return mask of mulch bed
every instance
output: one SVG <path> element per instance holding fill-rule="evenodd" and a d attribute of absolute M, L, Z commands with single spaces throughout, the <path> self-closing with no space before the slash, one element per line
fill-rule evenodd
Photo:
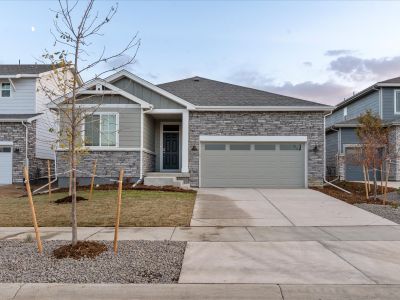
<path fill-rule="evenodd" d="M 353 194 L 349 194 L 344 192 L 332 186 L 326 185 L 322 188 L 313 188 L 313 189 L 321 192 L 346 202 L 350 204 L 362 203 L 375 204 L 383 204 L 383 200 L 378 199 L 374 200 L 371 198 L 366 198 L 365 193 L 365 188 L 364 183 L 341 181 L 339 182 L 332 183 L 352 193 Z M 387 189 L 388 192 L 395 192 L 397 189 L 389 187 Z M 381 187 L 382 186 L 378 185 L 378 194 L 381 190 Z M 373 190 L 373 186 L 371 183 L 371 191 Z"/>
<path fill-rule="evenodd" d="M 58 259 L 69 258 L 77 259 L 86 258 L 94 258 L 99 255 L 103 252 L 107 251 L 107 247 L 104 243 L 100 243 L 95 241 L 78 241 L 76 245 L 72 246 L 72 244 L 64 245 L 58 248 L 53 251 L 54 257 Z"/>
<path fill-rule="evenodd" d="M 1 240 L 0 245 L 0 282 L 5 283 L 96 283 L 122 283 L 126 284 L 133 283 L 151 283 L 155 284 L 162 283 L 177 283 L 180 275 L 185 250 L 186 242 L 176 241 L 120 241 L 118 245 L 118 254 L 114 254 L 112 241 L 98 241 L 106 246 L 107 250 L 92 258 L 84 257 L 80 259 L 67 258 L 63 259 L 55 259 L 53 252 L 61 246 L 68 245 L 69 241 L 43 241 L 43 254 L 38 254 L 35 242 L 26 242 L 19 240 Z"/>
<path fill-rule="evenodd" d="M 54 201 L 54 203 L 58 204 L 71 203 L 72 203 L 72 196 L 68 196 L 61 198 Z M 80 196 L 76 196 L 76 200 L 77 202 L 82 201 L 86 201 L 89 199 Z"/>
<path fill-rule="evenodd" d="M 174 186 L 151 186 L 140 184 L 132 188 L 132 184 L 128 183 L 124 183 L 123 186 L 123 190 L 143 190 L 154 191 L 173 192 L 192 193 L 196 193 L 196 191 L 191 189 L 184 189 Z M 94 190 L 107 190 L 105 191 L 113 190 L 117 190 L 119 185 L 115 184 L 104 184 L 94 187 Z M 78 186 L 77 189 L 79 191 L 86 191 L 90 189 L 90 187 L 88 186 Z M 53 193 L 58 193 L 67 192 L 70 190 L 67 188 L 61 188 L 56 191 Z"/>

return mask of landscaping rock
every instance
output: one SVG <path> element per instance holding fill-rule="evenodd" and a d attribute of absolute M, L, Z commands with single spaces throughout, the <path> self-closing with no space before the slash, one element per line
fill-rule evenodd
<path fill-rule="evenodd" d="M 389 205 L 370 204 L 364 203 L 360 203 L 356 204 L 353 204 L 356 206 L 363 209 L 380 216 L 394 222 L 398 224 L 400 224 L 400 209 L 396 208 L 389 204 Z"/>
<path fill-rule="evenodd" d="M 14 240 L 0 241 L 0 282 L 31 283 L 47 282 L 80 283 L 177 283 L 180 274 L 186 242 L 168 241 L 119 241 L 118 254 L 114 255 L 112 248 L 112 242 L 102 241 L 109 249 L 93 259 L 89 258 L 75 259 L 71 258 L 59 259 L 54 258 L 53 251 L 63 245 L 68 245 L 69 241 L 43 241 L 44 254 L 38 254 L 35 242 L 30 243 Z"/>

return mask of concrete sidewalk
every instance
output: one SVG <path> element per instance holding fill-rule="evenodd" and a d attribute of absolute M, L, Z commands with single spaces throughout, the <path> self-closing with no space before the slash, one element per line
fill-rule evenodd
<path fill-rule="evenodd" d="M 284 226 L 262 227 L 124 227 L 120 228 L 119 235 L 119 240 L 167 240 L 201 242 L 243 242 L 292 241 L 400 241 L 400 225 L 387 226 L 380 225 L 376 226 Z M 114 236 L 114 228 L 110 227 L 78 227 L 78 234 L 80 240 L 113 240 Z M 71 229 L 67 227 L 40 227 L 41 236 L 43 240 L 71 240 Z M 0 227 L 0 240 L 11 239 L 25 239 L 28 235 L 34 237 L 34 230 L 30 227 Z"/>
<path fill-rule="evenodd" d="M 127 299 L 131 300 L 154 299 L 178 300 L 189 299 L 195 299 L 240 300 L 244 299 L 253 300 L 257 299 L 270 300 L 311 300 L 322 299 L 327 300 L 331 299 L 352 300 L 379 299 L 395 300 L 399 298 L 400 290 L 400 285 L 281 285 L 257 284 L 185 284 L 167 285 L 101 284 L 0 284 L 0 299 L 5 300 L 9 299 L 22 300 L 33 299 L 48 300 L 52 299 L 65 300 L 96 299 Z"/>

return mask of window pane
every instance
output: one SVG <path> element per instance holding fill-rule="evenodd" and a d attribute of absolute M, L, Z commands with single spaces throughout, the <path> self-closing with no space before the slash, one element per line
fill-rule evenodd
<path fill-rule="evenodd" d="M 10 153 L 11 151 L 11 147 L 0 147 L 0 152 L 5 153 L 6 152 Z"/>
<path fill-rule="evenodd" d="M 276 146 L 275 144 L 255 144 L 255 150 L 275 150 Z"/>
<path fill-rule="evenodd" d="M 231 144 L 230 146 L 230 150 L 249 150 L 251 149 L 251 145 L 249 144 Z"/>
<path fill-rule="evenodd" d="M 102 115 L 101 118 L 101 146 L 116 146 L 116 115 Z"/>
<path fill-rule="evenodd" d="M 11 93 L 11 87 L 10 83 L 2 83 L 1 86 L 1 97 L 10 97 Z"/>
<path fill-rule="evenodd" d="M 300 151 L 301 149 L 301 144 L 280 144 L 280 150 L 291 150 Z"/>
<path fill-rule="evenodd" d="M 225 150 L 225 144 L 205 144 L 205 150 Z"/>
<path fill-rule="evenodd" d="M 396 92 L 396 100 L 395 98 L 396 104 L 396 112 L 400 112 L 400 92 Z"/>
<path fill-rule="evenodd" d="M 100 116 L 98 115 L 94 115 L 92 116 L 87 116 L 85 119 L 85 145 L 88 146 L 98 146 L 100 145 L 99 141 L 100 135 L 99 136 L 100 130 Z"/>
<path fill-rule="evenodd" d="M 3 97 L 10 97 L 11 93 L 11 91 L 9 90 L 2 90 L 1 95 Z"/>
<path fill-rule="evenodd" d="M 163 131 L 179 131 L 179 125 L 163 125 Z"/>

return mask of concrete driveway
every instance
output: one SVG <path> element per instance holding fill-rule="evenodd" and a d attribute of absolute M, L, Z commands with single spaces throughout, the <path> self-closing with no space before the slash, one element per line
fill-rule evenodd
<path fill-rule="evenodd" d="M 375 225 L 396 225 L 395 223 L 317 191 L 306 189 L 282 189 L 206 188 L 200 188 L 198 193 L 190 226 L 352 226 Z"/>

